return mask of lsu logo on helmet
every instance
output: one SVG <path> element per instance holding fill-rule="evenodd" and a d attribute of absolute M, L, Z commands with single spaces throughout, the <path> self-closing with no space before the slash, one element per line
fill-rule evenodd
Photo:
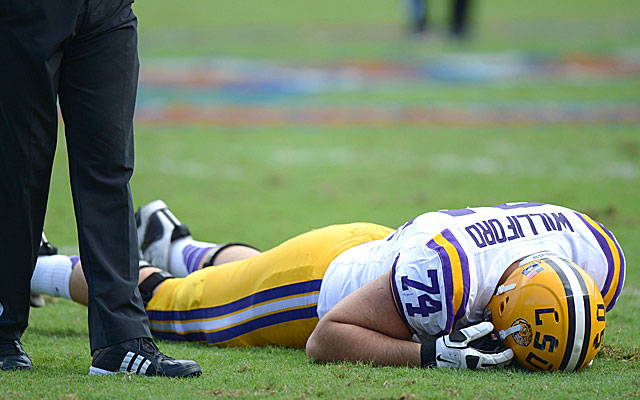
<path fill-rule="evenodd" d="M 600 347 L 606 323 L 605 316 L 605 306 L 599 290 L 589 275 L 573 262 L 563 257 L 547 252 L 526 257 L 498 289 L 487 306 L 490 311 L 493 324 L 503 337 L 505 345 L 513 350 L 518 363 L 527 369 L 539 371 L 577 371 L 583 369 L 594 358 Z"/>

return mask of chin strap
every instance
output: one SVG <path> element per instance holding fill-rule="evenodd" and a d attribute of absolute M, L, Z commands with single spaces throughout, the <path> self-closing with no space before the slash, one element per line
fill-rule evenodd
<path fill-rule="evenodd" d="M 503 340 L 508 336 L 514 333 L 518 332 L 522 330 L 522 325 L 518 324 L 513 326 L 512 325 L 509 329 L 499 331 L 498 333 L 501 339 Z"/>

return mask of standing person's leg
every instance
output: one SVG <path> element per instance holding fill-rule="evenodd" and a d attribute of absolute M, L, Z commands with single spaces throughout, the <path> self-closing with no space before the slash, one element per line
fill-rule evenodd
<path fill-rule="evenodd" d="M 407 11 L 409 18 L 409 28 L 411 33 L 425 33 L 427 26 L 427 19 L 426 14 L 427 0 L 404 0 L 407 1 Z"/>
<path fill-rule="evenodd" d="M 128 1 L 110 1 L 97 4 L 89 0 L 87 16 L 78 28 L 78 34 L 69 45 L 62 62 L 60 77 L 60 103 L 65 123 L 71 183 L 78 229 L 80 254 L 89 290 L 89 330 L 92 351 L 129 340 L 142 337 L 150 337 L 146 316 L 137 287 L 138 273 L 138 260 L 136 231 L 129 182 L 133 169 L 133 114 L 137 87 L 138 67 L 136 21 Z"/>
<path fill-rule="evenodd" d="M 467 36 L 469 29 L 469 16 L 470 12 L 469 8 L 470 4 L 470 0 L 452 0 L 451 20 L 450 27 L 450 32 L 453 36 L 461 38 Z"/>
<path fill-rule="evenodd" d="M 92 364 L 89 373 L 93 375 L 113 374 L 118 372 L 179 377 L 200 376 L 201 367 L 192 360 L 175 360 L 161 353 L 151 339 L 147 319 L 138 288 L 138 257 L 136 229 L 129 183 L 133 170 L 133 117 L 137 87 L 138 69 L 136 18 L 131 9 L 131 0 L 87 0 L 87 12 L 75 38 L 67 47 L 61 66 L 59 96 L 66 128 L 71 183 L 79 235 L 79 245 L 83 268 L 88 284 L 89 329 L 92 354 Z"/>
<path fill-rule="evenodd" d="M 3 0 L 0 4 L 0 53 L 4 59 L 0 63 L 0 222 L 0 252 L 4 258 L 0 268 L 0 368 L 31 368 L 31 362 L 17 343 L 27 326 L 30 294 L 29 283 L 38 253 L 48 195 L 51 170 L 56 144 L 57 117 L 56 100 L 58 73 L 64 43 L 73 32 L 79 5 L 76 0 L 64 5 L 48 6 L 48 2 L 27 2 L 19 0 Z"/>

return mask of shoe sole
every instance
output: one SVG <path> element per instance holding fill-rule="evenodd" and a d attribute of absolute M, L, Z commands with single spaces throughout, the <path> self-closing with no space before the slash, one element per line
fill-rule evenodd
<path fill-rule="evenodd" d="M 89 370 L 89 375 L 98 376 L 113 375 L 117 373 L 117 372 L 110 371 L 91 366 Z"/>
<path fill-rule="evenodd" d="M 91 366 L 89 370 L 89 375 L 94 376 L 101 376 L 114 375 L 123 372 L 117 371 L 117 372 L 106 370 L 99 368 Z M 194 368 L 194 370 L 185 375 L 177 376 L 171 376 L 173 377 L 182 378 L 197 377 L 201 375 L 203 371 Z M 140 375 L 143 376 L 148 376 L 146 375 Z M 160 376 L 159 374 L 155 376 Z"/>
<path fill-rule="evenodd" d="M 33 367 L 29 366 L 14 366 L 10 367 L 4 367 L 0 368 L 0 370 L 4 371 L 8 371 L 25 370 L 32 370 Z"/>

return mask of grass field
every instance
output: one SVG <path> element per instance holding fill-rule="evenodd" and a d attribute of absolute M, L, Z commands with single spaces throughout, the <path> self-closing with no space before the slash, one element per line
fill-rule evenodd
<path fill-rule="evenodd" d="M 136 171 L 131 185 L 137 206 L 161 197 L 190 228 L 197 239 L 216 241 L 244 241 L 266 249 L 293 235 L 332 223 L 367 221 L 396 226 L 425 211 L 526 200 L 560 204 L 586 212 L 614 232 L 624 249 L 628 265 L 625 288 L 615 308 L 609 314 L 605 346 L 590 369 L 576 374 L 536 374 L 513 370 L 483 372 L 380 368 L 350 364 L 317 365 L 306 359 L 303 351 L 279 348 L 223 349 L 194 344 L 158 343 L 171 356 L 199 360 L 205 372 L 200 379 L 183 381 L 123 376 L 96 378 L 86 376 L 90 362 L 85 309 L 65 300 L 52 300 L 46 307 L 32 310 L 30 324 L 23 341 L 36 366 L 33 371 L 0 373 L 0 398 L 324 398 L 639 398 L 640 390 L 640 196 L 640 1 L 620 0 L 614 5 L 594 0 L 540 1 L 532 3 L 486 0 L 476 5 L 474 35 L 468 42 L 451 42 L 444 34 L 445 2 L 433 2 L 435 28 L 429 37 L 407 37 L 399 3 L 374 0 L 299 2 L 288 0 L 229 2 L 157 0 L 134 4 L 140 23 L 141 82 L 136 137 Z M 63 141 L 61 137 L 55 165 L 46 224 L 47 236 L 66 253 L 78 251 Z M 156 82 L 154 72 L 165 71 L 214 73 L 182 86 L 163 74 Z M 433 65 L 454 66 L 455 76 L 438 74 Z M 230 77 L 234 65 L 241 65 L 250 72 Z M 234 119 L 210 116 L 221 110 L 237 115 Z M 426 111 L 434 120 L 415 117 Z M 252 70 L 261 76 L 261 80 L 251 81 Z"/>

